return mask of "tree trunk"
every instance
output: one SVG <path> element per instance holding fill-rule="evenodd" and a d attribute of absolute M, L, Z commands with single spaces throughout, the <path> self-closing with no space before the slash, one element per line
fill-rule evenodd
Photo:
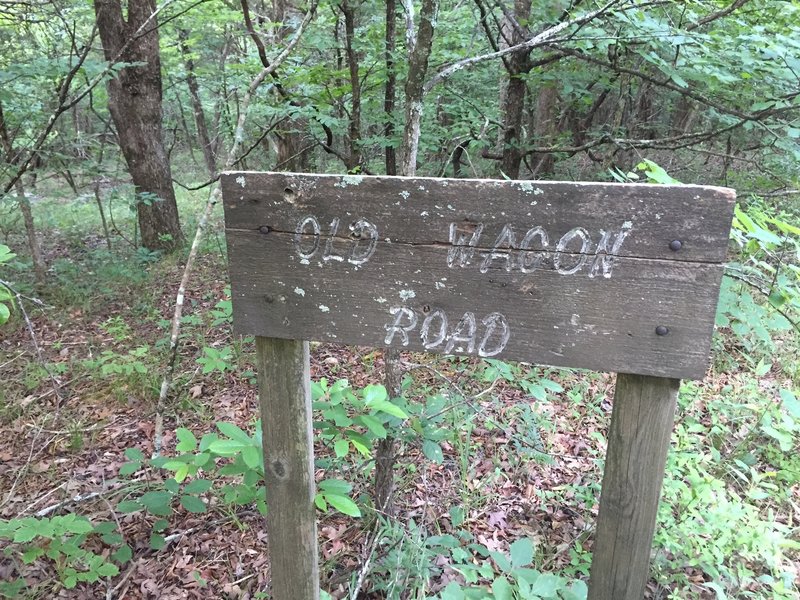
<path fill-rule="evenodd" d="M 394 62 L 396 27 L 396 0 L 386 0 L 385 33 L 385 58 L 386 78 L 384 104 L 384 135 L 386 139 L 385 152 L 385 166 L 387 175 L 397 175 L 397 160 L 395 148 L 391 145 L 390 140 L 395 130 L 393 117 L 396 89 L 396 73 Z"/>
<path fill-rule="evenodd" d="M 15 184 L 18 205 L 22 214 L 28 241 L 28 245 L 34 269 L 35 278 L 37 285 L 42 285 L 45 280 L 47 267 L 43 256 L 36 232 L 34 219 L 29 201 L 25 193 L 22 178 L 18 178 Z M 0 141 L 5 157 L 5 161 L 10 164 L 16 164 L 18 160 L 12 141 L 9 135 L 2 108 L 2 103 L 0 103 Z"/>
<path fill-rule="evenodd" d="M 534 137 L 536 145 L 547 146 L 553 143 L 556 133 L 557 106 L 558 94 L 556 85 L 550 84 L 540 88 L 536 104 L 534 131 Z M 554 168 L 554 157 L 550 152 L 536 155 L 536 161 L 532 168 L 535 176 L 548 175 L 552 173 Z"/>
<path fill-rule="evenodd" d="M 186 81 L 189 89 L 198 141 L 199 141 L 202 149 L 205 163 L 211 177 L 216 176 L 216 160 L 209 134 L 205 114 L 200 97 L 199 88 L 195 74 L 194 62 L 188 50 L 186 43 L 188 39 L 188 32 L 185 30 L 179 30 L 179 40 L 181 53 L 184 59 L 186 70 Z"/>
<path fill-rule="evenodd" d="M 351 106 L 348 133 L 348 153 L 346 165 L 348 171 L 352 171 L 361 165 L 362 160 L 360 147 L 361 119 L 361 90 L 359 74 L 359 58 L 353 46 L 355 34 L 355 8 L 349 4 L 347 0 L 342 0 L 340 7 L 344 17 L 345 33 L 345 47 L 349 69 L 351 92 Z"/>
<path fill-rule="evenodd" d="M 414 176 L 416 172 L 416 161 L 421 130 L 423 91 L 424 83 L 427 71 L 438 9 L 438 0 L 423 0 L 417 34 L 413 36 L 414 40 L 413 48 L 409 48 L 409 69 L 405 87 L 405 120 L 403 142 L 401 150 L 402 158 L 401 176 Z"/>
<path fill-rule="evenodd" d="M 117 130 L 120 146 L 136 190 L 138 219 L 143 245 L 150 250 L 174 250 L 183 240 L 171 177 L 170 167 L 163 141 L 162 116 L 162 88 L 158 30 L 156 18 L 149 19 L 155 10 L 155 2 L 151 0 L 128 0 L 126 20 L 119 0 L 94 0 L 98 28 L 106 60 L 146 64 L 124 68 L 108 82 L 109 108 Z"/>
<path fill-rule="evenodd" d="M 417 32 L 413 32 L 413 23 L 408 24 L 407 39 L 412 42 L 409 52 L 409 69 L 405 87 L 405 120 L 403 143 L 401 148 L 402 164 L 401 176 L 412 177 L 416 175 L 416 158 L 421 128 L 423 90 L 432 44 L 438 6 L 438 0 L 423 0 Z M 374 486 L 374 497 L 376 508 L 386 514 L 392 514 L 393 471 L 395 460 L 395 438 L 388 437 L 379 443 L 376 452 L 376 464 Z M 386 389 L 392 399 L 400 395 L 402 374 L 399 351 L 395 349 L 385 349 L 384 354 Z M 406 7 L 408 11 L 411 4 L 410 0 Z"/>

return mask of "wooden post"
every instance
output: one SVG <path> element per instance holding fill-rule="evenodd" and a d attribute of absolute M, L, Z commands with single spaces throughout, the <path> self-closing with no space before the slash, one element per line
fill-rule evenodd
<path fill-rule="evenodd" d="M 319 579 L 316 518 L 313 500 L 315 495 L 310 385 L 310 359 L 308 342 L 257 336 L 256 341 L 260 408 L 262 425 L 267 503 L 267 527 L 271 569 L 271 597 L 277 600 L 319 600 Z"/>
<path fill-rule="evenodd" d="M 612 412 L 597 528 L 589 584 L 588 600 L 642 600 L 649 573 L 650 554 L 660 493 L 672 429 L 680 380 L 637 375 L 618 374 Z"/>

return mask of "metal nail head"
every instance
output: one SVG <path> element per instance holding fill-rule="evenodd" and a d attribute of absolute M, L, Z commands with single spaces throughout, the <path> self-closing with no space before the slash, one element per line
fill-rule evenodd
<path fill-rule="evenodd" d="M 669 247 L 671 250 L 676 252 L 680 250 L 682 247 L 682 242 L 679 240 L 674 240 L 670 242 Z"/>
<path fill-rule="evenodd" d="M 271 229 L 269 226 L 264 225 L 264 226 L 259 227 L 259 232 L 263 234 L 267 234 L 270 233 Z"/>
<path fill-rule="evenodd" d="M 668 327 L 661 325 L 660 325 L 656 327 L 655 331 L 658 336 L 666 336 L 669 332 L 669 331 Z"/>

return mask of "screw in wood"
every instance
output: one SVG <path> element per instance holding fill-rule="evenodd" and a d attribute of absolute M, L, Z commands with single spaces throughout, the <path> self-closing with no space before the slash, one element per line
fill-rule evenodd
<path fill-rule="evenodd" d="M 658 336 L 666 336 L 669 332 L 669 328 L 665 326 L 661 325 L 660 325 L 656 327 L 655 332 Z"/>
<path fill-rule="evenodd" d="M 682 242 L 679 240 L 674 240 L 670 242 L 669 247 L 671 250 L 676 252 L 680 250 L 682 247 Z"/>
<path fill-rule="evenodd" d="M 265 225 L 264 225 L 260 227 L 259 228 L 259 232 L 263 234 L 267 234 L 270 233 L 271 229 L 269 226 Z"/>

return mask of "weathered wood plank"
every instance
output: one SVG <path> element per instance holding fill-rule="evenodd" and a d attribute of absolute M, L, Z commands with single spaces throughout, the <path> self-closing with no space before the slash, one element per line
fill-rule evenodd
<path fill-rule="evenodd" d="M 236 331 L 246 334 L 321 340 L 459 354 L 487 355 L 542 364 L 685 378 L 703 378 L 707 365 L 717 296 L 722 270 L 720 265 L 617 257 L 609 277 L 589 277 L 589 268 L 566 276 L 550 268 L 537 269 L 530 273 L 505 269 L 506 260 L 496 258 L 484 274 L 477 266 L 447 267 L 448 247 L 441 245 L 412 245 L 378 242 L 369 261 L 358 265 L 342 261 L 306 260 L 297 255 L 294 235 L 272 231 L 267 234 L 229 229 L 227 233 Z M 506 343 L 501 344 L 505 326 L 497 318 L 488 325 L 483 321 L 493 314 L 501 314 L 509 333 Z M 474 344 L 467 341 L 472 324 L 463 318 L 469 312 L 475 317 Z M 581 260 L 580 254 L 565 256 L 563 266 Z M 668 327 L 667 335 L 656 334 L 658 326 Z M 490 326 L 495 329 L 484 341 Z"/>
<path fill-rule="evenodd" d="M 466 226 L 469 232 L 481 225 L 480 247 L 491 247 L 505 224 L 513 224 L 518 244 L 527 231 L 538 226 L 545 230 L 551 249 L 569 231 L 582 227 L 591 239 L 590 251 L 595 251 L 604 231 L 611 236 L 611 243 L 622 230 L 628 232 L 617 253 L 622 256 L 682 261 L 723 262 L 725 255 L 735 194 L 731 189 L 702 186 L 666 186 L 633 184 L 546 182 L 288 174 L 240 172 L 222 175 L 227 228 L 253 230 L 264 225 L 278 231 L 294 232 L 300 219 L 313 214 L 325 235 L 336 218 L 342 232 L 348 233 L 347 224 L 366 218 L 376 229 L 381 240 L 412 244 L 450 244 L 450 222 Z M 534 237 L 532 247 L 541 248 L 542 237 Z M 669 248 L 672 241 L 681 241 L 680 251 Z M 579 248 L 581 239 L 573 239 L 570 248 Z"/>
<path fill-rule="evenodd" d="M 319 600 L 319 580 L 316 517 L 313 501 L 315 495 L 310 385 L 309 350 L 308 342 L 257 337 L 256 341 L 259 390 L 268 510 L 267 515 L 267 527 L 271 574 L 271 597 L 282 600 Z"/>
<path fill-rule="evenodd" d="M 672 429 L 679 385 L 677 380 L 630 375 L 618 375 L 612 413 L 599 513 L 594 545 L 588 596 L 589 600 L 642 600 L 649 575 L 650 555 L 660 493 Z"/>

